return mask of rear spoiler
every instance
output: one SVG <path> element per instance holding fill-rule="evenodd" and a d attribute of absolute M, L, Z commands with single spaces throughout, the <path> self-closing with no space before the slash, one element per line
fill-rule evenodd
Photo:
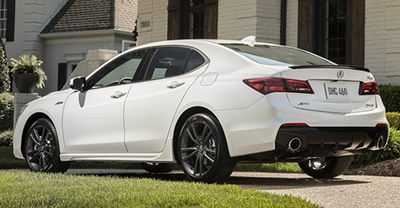
<path fill-rule="evenodd" d="M 370 70 L 366 68 L 358 66 L 342 65 L 299 65 L 295 66 L 291 66 L 288 68 L 296 69 L 300 69 L 317 68 L 327 68 L 342 69 L 346 69 L 357 70 L 361 71 L 370 72 Z"/>

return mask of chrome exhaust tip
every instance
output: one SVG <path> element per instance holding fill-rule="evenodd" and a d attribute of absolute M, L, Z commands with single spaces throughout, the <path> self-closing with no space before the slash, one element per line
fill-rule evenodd
<path fill-rule="evenodd" d="M 300 149 L 302 144 L 302 143 L 301 139 L 297 137 L 293 137 L 289 142 L 288 144 L 288 148 L 287 150 L 291 152 L 294 152 Z"/>
<path fill-rule="evenodd" d="M 381 135 L 377 140 L 376 144 L 377 148 L 381 149 L 385 147 L 385 143 L 383 135 Z"/>

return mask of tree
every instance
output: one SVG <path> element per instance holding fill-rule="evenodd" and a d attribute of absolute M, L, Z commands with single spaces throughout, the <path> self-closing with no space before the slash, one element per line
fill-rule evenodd
<path fill-rule="evenodd" d="M 133 40 L 136 41 L 137 41 L 138 34 L 137 29 L 137 18 L 135 22 L 135 27 L 132 33 L 133 33 Z"/>
<path fill-rule="evenodd" d="M 9 92 L 10 90 L 10 83 L 9 70 L 7 62 L 7 59 L 4 46 L 1 40 L 0 41 L 0 93 Z"/>

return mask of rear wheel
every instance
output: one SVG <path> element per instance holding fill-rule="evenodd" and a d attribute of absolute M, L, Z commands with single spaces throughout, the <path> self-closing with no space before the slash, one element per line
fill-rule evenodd
<path fill-rule="evenodd" d="M 352 160 L 352 156 L 345 156 L 343 157 L 332 157 L 322 158 L 312 159 L 302 162 L 299 163 L 300 168 L 304 171 L 303 172 L 314 178 L 333 178 L 344 173 L 350 165 Z"/>
<path fill-rule="evenodd" d="M 193 181 L 201 181 L 209 183 L 224 182 L 231 174 L 236 164 L 236 159 L 230 157 L 222 128 L 217 119 L 210 115 L 201 113 L 192 116 L 187 119 L 181 130 L 176 151 L 177 151 L 177 160 L 186 176 Z"/>
<path fill-rule="evenodd" d="M 177 164 L 163 163 L 141 163 L 142 168 L 148 172 L 151 173 L 166 173 L 170 172 L 175 169 L 177 168 Z"/>
<path fill-rule="evenodd" d="M 29 129 L 26 135 L 24 148 L 25 158 L 31 170 L 37 172 L 63 172 L 67 171 L 70 165 L 70 162 L 62 162 L 59 157 L 60 153 L 59 148 L 58 138 L 55 127 L 49 120 L 44 118 L 40 118 L 33 123 Z"/>

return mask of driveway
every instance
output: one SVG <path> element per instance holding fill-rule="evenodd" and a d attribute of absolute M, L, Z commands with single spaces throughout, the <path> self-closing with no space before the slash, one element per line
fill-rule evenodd
<path fill-rule="evenodd" d="M 255 189 L 266 192 L 284 195 L 294 195 L 327 208 L 341 208 L 374 207 L 381 208 L 400 207 L 400 177 L 359 176 L 341 176 L 338 178 L 327 180 L 319 180 L 311 178 L 304 174 L 265 173 L 234 172 L 227 182 L 227 184 L 237 185 L 242 187 Z M 70 169 L 66 174 L 91 175 L 113 175 L 121 177 L 131 177 L 154 178 L 163 180 L 182 181 L 186 180 L 182 172 L 178 171 L 172 173 L 153 175 L 141 170 L 122 170 L 106 169 L 102 170 L 94 169 Z"/>

